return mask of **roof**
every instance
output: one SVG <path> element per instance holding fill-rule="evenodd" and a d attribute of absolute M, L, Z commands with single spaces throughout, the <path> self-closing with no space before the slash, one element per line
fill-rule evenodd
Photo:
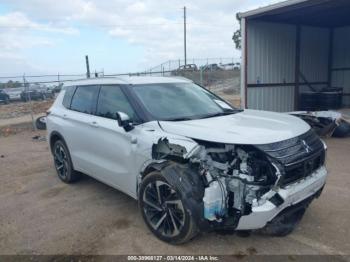
<path fill-rule="evenodd" d="M 238 14 L 238 18 L 246 18 L 251 20 L 253 19 L 261 21 L 305 25 L 321 27 L 337 27 L 350 25 L 350 0 L 290 0 L 286 1 Z"/>
<path fill-rule="evenodd" d="M 286 7 L 300 3 L 308 1 L 309 0 L 289 0 L 285 1 L 274 4 L 269 5 L 264 7 L 260 7 L 246 12 L 242 12 L 238 13 L 238 17 L 240 18 L 244 18 L 253 16 L 257 15 L 274 10 L 281 8 Z"/>
<path fill-rule="evenodd" d="M 193 81 L 184 78 L 170 77 L 166 77 L 144 76 L 121 76 L 119 77 L 107 77 L 95 78 L 85 79 L 73 81 L 70 82 L 65 84 L 66 86 L 77 85 L 99 85 L 124 84 L 131 85 L 144 84 L 148 84 L 171 83 L 188 83 Z"/>

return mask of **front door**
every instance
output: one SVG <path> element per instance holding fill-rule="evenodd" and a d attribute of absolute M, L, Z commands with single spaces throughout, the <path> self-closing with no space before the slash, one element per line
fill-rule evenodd
<path fill-rule="evenodd" d="M 116 113 L 121 112 L 126 113 L 132 119 L 137 122 L 138 118 L 127 98 L 119 86 L 111 85 L 105 86 L 101 86 L 96 109 L 96 116 L 94 116 L 95 134 L 92 141 L 85 141 L 91 144 L 91 150 L 93 150 L 95 159 L 94 164 L 91 168 L 94 168 L 93 175 L 102 180 L 106 183 L 118 188 L 122 191 L 131 195 L 135 195 L 135 190 L 137 175 L 137 167 L 135 164 L 135 151 L 137 144 L 137 138 L 135 134 L 137 133 L 137 126 L 134 130 L 127 132 L 117 124 Z"/>

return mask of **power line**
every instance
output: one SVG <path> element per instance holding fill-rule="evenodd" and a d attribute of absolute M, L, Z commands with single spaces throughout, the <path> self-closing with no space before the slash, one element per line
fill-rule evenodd
<path fill-rule="evenodd" d="M 33 78 L 50 77 L 57 77 L 59 75 L 59 77 L 72 77 L 85 76 L 86 74 L 58 74 L 52 75 L 54 74 L 50 74 L 48 75 L 36 75 L 26 76 L 26 78 Z M 20 76 L 18 75 L 16 76 L 0 76 L 0 79 L 15 79 L 19 78 L 22 79 L 23 77 L 23 75 Z"/>
<path fill-rule="evenodd" d="M 79 25 L 73 27 L 79 28 L 89 27 L 93 27 L 110 28 L 120 27 L 128 29 L 139 29 L 137 28 L 143 29 L 147 27 L 160 26 L 173 25 L 177 25 L 184 24 L 181 22 L 165 22 L 167 23 L 147 24 L 118 24 L 100 25 L 96 24 L 88 25 Z M 64 26 L 54 25 L 32 26 L 24 26 L 26 25 L 21 26 L 15 25 L 5 25 L 7 26 L 0 25 L 0 29 L 2 28 L 7 29 L 5 28 L 24 29 L 34 29 L 38 30 L 57 29 L 75 29 L 72 27 L 74 26 Z M 229 24 L 199 23 L 188 23 L 187 21 L 187 25 L 199 26 L 208 27 L 230 27 L 230 28 L 234 27 L 234 24 Z"/>

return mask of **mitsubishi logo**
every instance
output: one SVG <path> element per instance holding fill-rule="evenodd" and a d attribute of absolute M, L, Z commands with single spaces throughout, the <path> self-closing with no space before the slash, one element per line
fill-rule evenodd
<path fill-rule="evenodd" d="M 310 153 L 312 150 L 312 148 L 307 144 L 305 140 L 303 140 L 301 141 L 303 145 L 305 150 L 306 150 L 306 153 Z"/>

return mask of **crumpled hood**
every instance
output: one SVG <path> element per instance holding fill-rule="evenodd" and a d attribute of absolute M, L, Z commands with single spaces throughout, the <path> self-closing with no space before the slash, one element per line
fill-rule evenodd
<path fill-rule="evenodd" d="M 281 141 L 298 136 L 308 131 L 310 127 L 306 122 L 296 117 L 285 114 L 264 111 L 250 110 L 245 110 L 242 112 L 230 115 L 197 120 L 183 121 L 159 121 L 160 125 L 165 132 L 200 140 L 222 143 L 237 144 L 250 144 L 254 145 L 261 144 L 266 144 Z"/>

